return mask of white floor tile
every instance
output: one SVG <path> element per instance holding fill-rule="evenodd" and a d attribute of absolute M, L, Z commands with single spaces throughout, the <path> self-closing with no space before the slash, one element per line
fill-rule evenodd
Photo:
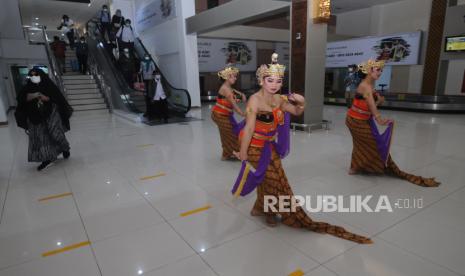
<path fill-rule="evenodd" d="M 381 240 L 375 238 L 374 244 L 367 246 L 357 246 L 325 264 L 325 266 L 339 275 L 350 276 L 403 276 L 407 275 L 412 276 L 456 276 L 458 275 L 446 269 L 436 265 L 412 254 L 408 253 Z"/>
<path fill-rule="evenodd" d="M 207 251 L 201 256 L 218 274 L 223 276 L 244 275 L 287 275 L 299 269 L 305 271 L 315 268 L 318 264 L 289 245 L 271 235 L 267 230 L 261 230 L 237 240 L 232 241 Z"/>
<path fill-rule="evenodd" d="M 108 275 L 115 276 L 139 275 L 145 271 L 149 271 L 160 267 L 164 265 L 170 264 L 196 253 L 166 224 L 162 224 L 156 226 L 150 227 L 124 234 L 95 243 L 94 248 L 98 263 L 102 270 L 104 276 Z"/>

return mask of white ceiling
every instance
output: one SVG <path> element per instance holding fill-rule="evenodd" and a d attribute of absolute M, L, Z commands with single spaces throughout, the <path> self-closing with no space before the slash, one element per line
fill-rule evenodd
<path fill-rule="evenodd" d="M 86 3 L 78 3 L 47 0 L 19 0 L 22 20 L 24 25 L 28 25 L 32 26 L 36 23 L 47 26 L 47 30 L 56 30 L 56 28 L 60 23 L 63 15 L 66 14 L 78 25 L 84 24 L 96 14 L 98 10 L 100 10 L 103 4 L 107 4 L 108 0 L 91 0 L 90 8 Z M 37 20 L 34 18 L 40 18 Z"/>
<path fill-rule="evenodd" d="M 402 0 L 331 0 L 332 12 L 332 13 L 336 14 L 350 11 L 355 10 L 367 8 L 377 5 L 387 4 L 389 3 L 401 1 Z"/>

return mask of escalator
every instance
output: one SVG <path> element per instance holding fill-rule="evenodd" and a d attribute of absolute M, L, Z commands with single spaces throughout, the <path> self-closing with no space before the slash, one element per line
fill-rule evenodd
<path fill-rule="evenodd" d="M 116 61 L 110 49 L 109 49 L 101 35 L 97 20 L 92 20 L 87 23 L 89 54 L 89 60 L 90 66 L 99 67 L 93 71 L 97 71 L 101 78 L 103 78 L 106 86 L 110 88 L 111 92 L 109 96 L 115 109 L 120 109 L 137 114 L 146 113 L 145 97 L 143 92 L 133 89 L 127 82 L 116 64 Z M 151 56 L 151 60 L 160 73 L 164 90 L 168 96 L 167 100 L 170 117 L 175 118 L 185 118 L 191 107 L 191 99 L 188 91 L 185 89 L 176 88 L 172 86 L 163 74 L 155 60 Z M 134 54 L 137 60 L 142 60 L 145 54 L 150 55 L 140 39 L 137 38 L 134 44 Z"/>

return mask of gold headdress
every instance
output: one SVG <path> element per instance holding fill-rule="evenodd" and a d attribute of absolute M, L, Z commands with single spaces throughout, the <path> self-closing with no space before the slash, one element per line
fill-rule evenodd
<path fill-rule="evenodd" d="M 223 79 L 225 80 L 229 78 L 230 75 L 235 75 L 239 73 L 239 69 L 230 65 L 227 65 L 224 69 L 218 72 L 218 76 Z"/>
<path fill-rule="evenodd" d="M 368 74 L 371 69 L 374 68 L 380 68 L 380 69 L 384 68 L 385 64 L 385 61 L 383 60 L 379 60 L 379 61 L 372 59 L 370 59 L 358 65 L 358 68 L 362 73 L 367 74 Z"/>
<path fill-rule="evenodd" d="M 273 53 L 271 58 L 272 60 L 271 64 L 266 65 L 266 64 L 261 65 L 257 70 L 256 75 L 261 86 L 262 82 L 262 81 L 265 76 L 276 76 L 281 78 L 284 77 L 285 67 L 284 65 L 278 64 L 278 55 L 277 53 Z"/>

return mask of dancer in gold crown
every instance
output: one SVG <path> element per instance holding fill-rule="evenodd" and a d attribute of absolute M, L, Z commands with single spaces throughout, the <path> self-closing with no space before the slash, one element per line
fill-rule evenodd
<path fill-rule="evenodd" d="M 232 88 L 236 81 L 239 71 L 236 67 L 228 66 L 226 68 L 218 72 L 218 76 L 224 81 L 218 93 L 216 105 L 213 107 L 211 115 L 212 120 L 216 123 L 219 129 L 222 147 L 223 151 L 222 156 L 222 160 L 236 159 L 232 151 L 238 151 L 239 147 L 238 142 L 238 125 L 234 117 L 234 111 L 244 117 L 244 113 L 237 104 L 241 101 L 245 102 L 246 98 L 244 94 Z"/>
<path fill-rule="evenodd" d="M 281 161 L 289 152 L 289 134 L 290 114 L 298 116 L 303 113 L 305 105 L 305 98 L 299 94 L 279 95 L 282 86 L 285 67 L 277 63 L 277 54 L 273 54 L 271 64 L 261 66 L 257 71 L 257 78 L 262 88 L 250 98 L 247 105 L 246 124 L 240 134 L 240 152 L 235 153 L 239 159 L 243 160 L 241 170 L 232 191 L 235 196 L 245 196 L 257 187 L 257 199 L 251 212 L 251 216 L 265 216 L 267 224 L 274 227 L 277 223 L 276 216 L 280 215 L 282 224 L 297 228 L 302 228 L 321 233 L 327 233 L 348 240 L 365 244 L 372 243 L 371 239 L 349 232 L 341 227 L 322 222 L 313 221 L 300 206 L 293 211 L 273 210 L 265 210 L 265 196 L 277 198 L 283 196 L 293 197 L 293 193 L 282 166 Z"/>
<path fill-rule="evenodd" d="M 428 187 L 437 187 L 440 183 L 433 178 L 426 178 L 414 175 L 401 171 L 392 159 L 389 153 L 394 123 L 393 121 L 382 117 L 378 110 L 377 106 L 383 103 L 384 98 L 377 93 L 374 88 L 375 81 L 379 79 L 382 73 L 384 65 L 384 61 L 376 61 L 371 59 L 366 62 L 359 65 L 359 71 L 363 80 L 358 87 L 352 106 L 347 113 L 346 124 L 352 134 L 353 142 L 353 146 L 352 159 L 349 174 L 354 174 L 363 172 L 381 174 L 385 173 L 393 175 L 411 182 L 416 185 Z M 386 131 L 382 134 L 379 133 L 376 123 L 387 126 Z"/>

